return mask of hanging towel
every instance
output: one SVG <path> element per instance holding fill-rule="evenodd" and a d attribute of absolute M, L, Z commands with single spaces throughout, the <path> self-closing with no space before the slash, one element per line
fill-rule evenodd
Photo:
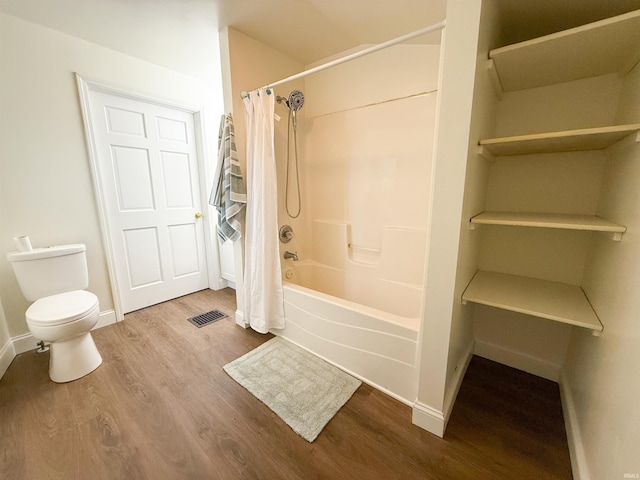
<path fill-rule="evenodd" d="M 231 114 L 222 115 L 219 133 L 218 144 L 219 152 L 216 178 L 210 196 L 209 203 L 217 208 L 218 214 L 218 236 L 222 242 L 229 240 L 234 241 L 239 239 L 241 235 L 241 226 L 242 216 L 247 199 L 245 187 L 236 150 L 233 120 Z"/>

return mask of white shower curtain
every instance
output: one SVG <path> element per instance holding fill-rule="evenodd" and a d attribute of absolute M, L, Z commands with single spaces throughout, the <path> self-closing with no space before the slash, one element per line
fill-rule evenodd
<path fill-rule="evenodd" d="M 247 197 L 245 243 L 244 292 L 244 312 L 252 328 L 261 333 L 267 333 L 270 328 L 285 328 L 281 269 L 279 255 L 277 214 L 277 181 L 274 148 L 274 94 L 267 94 L 266 89 L 259 89 L 244 98 L 247 124 L 246 174 L 247 188 Z"/>

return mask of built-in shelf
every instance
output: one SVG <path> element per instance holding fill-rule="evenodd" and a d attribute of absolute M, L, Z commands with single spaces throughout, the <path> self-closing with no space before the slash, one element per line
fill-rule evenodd
<path fill-rule="evenodd" d="M 603 327 L 582 289 L 578 286 L 526 277 L 500 273 L 483 271 L 478 271 L 469 284 L 462 296 L 463 303 L 472 302 L 521 313 L 586 328 L 592 330 L 594 335 L 598 335 L 602 332 Z"/>
<path fill-rule="evenodd" d="M 640 59 L 640 9 L 625 14 L 511 45 L 491 50 L 489 56 L 496 71 L 503 91 L 512 91 L 543 86 L 611 73 L 627 73 Z"/>
<path fill-rule="evenodd" d="M 575 151 L 596 150 L 607 148 L 629 136 L 635 135 L 636 140 L 640 140 L 640 124 L 622 125 L 541 133 L 497 138 L 485 139 L 479 142 L 481 149 L 486 149 L 494 156 L 504 156 Z"/>
<path fill-rule="evenodd" d="M 543 213 L 507 212 L 484 212 L 473 217 L 470 221 L 472 230 L 475 225 L 498 225 L 528 227 L 591 231 L 602 232 L 610 235 L 613 240 L 620 241 L 622 234 L 626 231 L 626 227 L 606 220 L 597 216 L 565 214 Z"/>

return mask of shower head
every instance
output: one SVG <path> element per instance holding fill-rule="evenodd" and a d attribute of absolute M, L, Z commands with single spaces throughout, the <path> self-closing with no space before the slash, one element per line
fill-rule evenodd
<path fill-rule="evenodd" d="M 298 90 L 294 90 L 290 93 L 287 104 L 292 111 L 296 111 L 302 108 L 304 104 L 304 94 Z"/>

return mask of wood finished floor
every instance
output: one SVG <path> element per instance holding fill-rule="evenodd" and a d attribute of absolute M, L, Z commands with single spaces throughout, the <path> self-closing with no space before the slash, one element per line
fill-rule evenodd
<path fill-rule="evenodd" d="M 54 384 L 47 379 L 48 354 L 27 353 L 17 356 L 0 382 L 0 479 L 230 479 L 500 479 L 571 479 L 570 463 L 557 385 L 475 356 L 467 372 L 444 439 L 440 439 L 411 424 L 411 408 L 363 384 L 312 444 L 302 439 L 265 406 L 224 373 L 222 366 L 271 338 L 236 326 L 232 319 L 235 308 L 234 292 L 228 289 L 219 292 L 203 291 L 127 315 L 125 321 L 92 333 L 105 362 L 88 377 L 66 384 Z M 231 316 L 199 330 L 184 319 L 215 307 Z"/>

